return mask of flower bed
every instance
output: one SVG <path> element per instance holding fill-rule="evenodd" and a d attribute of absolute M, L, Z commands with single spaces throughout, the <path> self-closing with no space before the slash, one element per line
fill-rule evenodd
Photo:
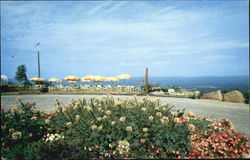
<path fill-rule="evenodd" d="M 175 112 L 170 104 L 160 104 L 158 100 L 145 98 L 139 102 L 136 98 L 129 101 L 124 101 L 116 100 L 111 97 L 104 97 L 100 100 L 96 99 L 91 99 L 88 103 L 85 99 L 79 100 L 72 100 L 67 107 L 62 106 L 58 101 L 55 111 L 48 113 L 44 113 L 39 111 L 34 108 L 35 104 L 25 104 L 21 103 L 20 107 L 11 106 L 8 112 L 2 111 L 2 156 L 6 158 L 39 159 L 59 159 L 100 158 L 240 158 L 242 154 L 250 152 L 248 142 L 248 138 L 234 129 L 230 120 L 226 119 L 218 121 L 213 121 L 206 118 L 201 118 L 196 116 L 191 112 L 186 112 L 178 110 Z"/>

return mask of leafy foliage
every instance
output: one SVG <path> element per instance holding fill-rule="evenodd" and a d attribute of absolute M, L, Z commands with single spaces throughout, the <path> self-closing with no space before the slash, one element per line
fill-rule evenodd
<path fill-rule="evenodd" d="M 213 121 L 206 118 L 202 118 L 195 116 L 193 112 L 174 111 L 172 105 L 167 103 L 163 104 L 159 104 L 159 99 L 154 99 L 144 98 L 138 101 L 135 96 L 134 100 L 129 100 L 121 101 L 112 97 L 104 97 L 101 100 L 92 98 L 89 102 L 84 99 L 75 100 L 71 100 L 67 106 L 64 106 L 57 101 L 57 106 L 53 111 L 46 114 L 39 111 L 35 110 L 34 105 L 29 103 L 25 104 L 21 103 L 20 108 L 12 106 L 8 112 L 2 111 L 2 115 L 3 125 L 2 124 L 3 136 L 2 155 L 6 158 L 37 159 L 72 159 L 95 158 L 197 158 L 212 158 L 239 157 L 243 153 L 249 153 L 249 146 L 246 145 L 248 139 L 237 131 L 232 129 L 230 120 Z M 229 149 L 224 155 L 218 147 L 215 151 L 213 146 L 218 143 L 224 143 Z M 234 152 L 237 148 L 237 153 Z M 225 139 L 229 137 L 232 139 Z"/>
<path fill-rule="evenodd" d="M 26 72 L 27 70 L 25 65 L 19 65 L 17 68 L 15 79 L 21 83 L 25 84 L 26 85 L 30 85 L 30 83 L 27 78 Z"/>
<path fill-rule="evenodd" d="M 21 104 L 20 107 L 12 106 L 10 106 L 10 110 L 6 112 L 2 111 L 1 117 L 2 119 L 2 138 L 3 136 L 2 145 L 2 155 L 7 158 L 16 158 L 14 157 L 24 158 L 24 151 L 26 151 L 26 148 L 30 143 L 38 141 L 42 139 L 44 135 L 47 131 L 47 127 L 44 121 L 45 120 L 42 116 L 41 112 L 37 110 L 35 110 L 35 105 L 34 103 L 30 103 L 24 104 L 20 101 Z"/>

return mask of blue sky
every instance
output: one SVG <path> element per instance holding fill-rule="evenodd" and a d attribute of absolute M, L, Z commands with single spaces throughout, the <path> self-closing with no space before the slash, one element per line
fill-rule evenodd
<path fill-rule="evenodd" d="M 1 2 L 1 73 L 10 77 L 14 77 L 18 65 L 26 64 L 28 78 L 37 77 L 37 50 L 40 50 L 41 66 L 41 77 L 46 78 L 56 77 L 63 78 L 69 75 L 75 75 L 80 77 L 88 75 L 114 76 L 121 73 L 126 73 L 135 76 L 144 76 L 145 67 L 149 67 L 149 76 L 216 76 L 249 75 L 248 58 L 249 40 L 248 1 L 205 1 L 201 2 L 195 1 L 155 1 L 94 1 L 68 2 L 64 1 L 50 2 L 26 2 L 22 2 Z M 34 46 L 40 41 L 40 46 Z"/>

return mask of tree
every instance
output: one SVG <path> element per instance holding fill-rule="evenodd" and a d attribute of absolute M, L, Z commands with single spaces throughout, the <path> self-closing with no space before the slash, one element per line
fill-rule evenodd
<path fill-rule="evenodd" d="M 19 65 L 17 68 L 15 79 L 21 83 L 26 84 L 26 85 L 30 84 L 27 78 L 26 71 L 27 70 L 25 66 L 26 65 Z"/>

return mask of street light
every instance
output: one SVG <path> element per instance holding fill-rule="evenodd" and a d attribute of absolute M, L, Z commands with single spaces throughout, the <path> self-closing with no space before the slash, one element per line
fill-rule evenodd
<path fill-rule="evenodd" d="M 39 51 L 37 51 L 38 59 L 38 78 L 40 78 L 40 56 Z M 35 47 L 39 46 L 40 44 L 40 42 L 36 44 Z"/>

